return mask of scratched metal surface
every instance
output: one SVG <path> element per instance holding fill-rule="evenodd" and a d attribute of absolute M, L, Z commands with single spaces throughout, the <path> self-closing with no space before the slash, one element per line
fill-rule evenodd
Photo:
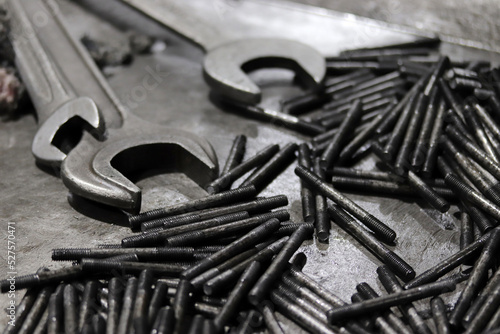
<path fill-rule="evenodd" d="M 157 54 L 137 57 L 130 66 L 117 70 L 108 80 L 120 98 L 135 113 L 142 118 L 168 126 L 192 131 L 211 140 L 221 162 L 226 159 L 233 137 L 242 133 L 248 136 L 247 157 L 270 143 L 302 142 L 307 139 L 290 131 L 222 112 L 209 101 L 209 90 L 202 79 L 200 62 L 202 55 L 200 51 L 177 38 L 165 30 L 112 1 L 101 4 L 95 0 L 85 2 L 101 13 L 97 16 L 72 3 L 61 1 L 62 10 L 71 22 L 71 29 L 75 36 L 86 34 L 113 39 L 117 44 L 124 41 L 123 33 L 107 22 L 115 18 L 113 24 L 123 30 L 128 24 L 167 40 L 167 50 Z M 16 268 L 18 274 L 32 273 L 42 266 L 57 268 L 63 264 L 50 261 L 50 249 L 64 247 L 92 247 L 104 243 L 117 243 L 131 232 L 123 224 L 123 215 L 76 198 L 68 193 L 60 179 L 36 166 L 30 151 L 31 142 L 37 126 L 34 117 L 27 111 L 14 119 L 0 122 L 0 211 L 2 247 L 7 247 L 7 222 L 15 222 L 17 247 Z M 336 55 L 340 50 L 354 47 L 380 45 L 411 40 L 415 36 L 344 15 L 322 11 L 318 13 L 308 12 L 306 6 L 295 9 L 293 5 L 267 5 L 262 1 L 242 1 L 238 2 L 191 0 L 189 4 L 202 7 L 205 15 L 218 24 L 230 27 L 244 36 L 259 35 L 298 38 L 317 47 L 326 55 Z M 441 214 L 423 204 L 405 200 L 351 195 L 359 204 L 394 228 L 398 234 L 395 250 L 420 273 L 458 249 L 458 225 L 453 213 Z M 349 300 L 356 284 L 365 280 L 381 291 L 374 272 L 380 262 L 343 231 L 333 225 L 329 245 L 310 242 L 301 247 L 309 259 L 304 271 L 345 300 Z M 151 177 L 137 182 L 144 190 L 142 209 L 146 210 L 204 196 L 205 192 L 181 173 Z M 264 105 L 276 106 L 280 96 L 288 96 L 300 92 L 299 88 L 291 87 L 293 76 L 288 71 L 258 71 L 253 76 L 264 88 Z M 293 174 L 293 164 L 264 191 L 262 195 L 286 194 L 290 201 L 289 209 L 294 220 L 300 221 L 299 179 Z M 443 45 L 443 51 L 457 59 L 489 59 L 498 63 L 500 55 L 454 45 Z M 145 90 L 144 80 L 151 80 L 151 70 L 156 71 L 161 79 L 156 89 Z M 6 252 L 0 251 L 0 273 L 7 273 Z M 8 302 L 7 295 L 0 295 L 0 304 L 3 309 Z M 374 161 L 369 159 L 363 163 L 363 168 L 372 168 Z M 1 328 L 6 324 L 7 319 L 2 312 L 0 318 Z M 295 325 L 286 323 L 287 328 L 294 331 Z M 447 300 L 452 300 L 456 295 L 450 295 Z"/>

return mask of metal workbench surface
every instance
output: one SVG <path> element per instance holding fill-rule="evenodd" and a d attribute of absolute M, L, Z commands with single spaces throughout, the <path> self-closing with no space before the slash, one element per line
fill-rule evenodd
<path fill-rule="evenodd" d="M 234 136 L 244 133 L 248 138 L 246 155 L 250 156 L 267 145 L 277 143 L 302 142 L 308 139 L 291 131 L 224 112 L 210 101 L 208 87 L 202 79 L 201 51 L 114 1 L 82 1 L 94 10 L 89 11 L 72 2 L 60 1 L 61 8 L 71 23 L 70 28 L 77 38 L 86 34 L 119 43 L 125 40 L 124 34 L 116 28 L 133 28 L 166 41 L 167 46 L 164 51 L 150 55 L 136 56 L 132 64 L 116 70 L 108 81 L 119 97 L 137 116 L 166 126 L 194 132 L 212 142 L 221 163 L 225 160 Z M 30 110 L 24 110 L 20 114 L 0 122 L 0 218 L 2 242 L 0 256 L 0 273 L 7 273 L 7 223 L 15 223 L 16 251 L 15 270 L 19 275 L 33 273 L 41 266 L 56 268 L 62 265 L 51 261 L 51 249 L 67 247 L 92 247 L 106 243 L 116 243 L 131 233 L 124 220 L 124 214 L 71 195 L 53 171 L 38 168 L 31 153 L 31 143 L 37 127 L 36 120 Z M 281 2 L 260 1 L 190 0 L 189 5 L 203 11 L 212 21 L 231 29 L 240 29 L 244 36 L 272 36 L 294 38 L 317 47 L 325 56 L 335 56 L 341 50 L 403 42 L 415 39 L 415 32 L 318 8 Z M 360 205 L 392 227 L 399 234 L 394 249 L 419 273 L 458 250 L 459 224 L 452 211 L 442 214 L 422 203 L 401 199 L 348 195 Z M 349 300 L 356 284 L 365 281 L 380 289 L 375 270 L 380 262 L 342 230 L 333 225 L 329 245 L 310 241 L 301 248 L 309 260 L 303 270 L 345 300 Z M 205 196 L 205 191 L 181 173 L 147 177 L 137 183 L 143 190 L 142 211 Z M 264 87 L 264 105 L 277 108 L 280 97 L 298 94 L 300 89 L 291 85 L 294 76 L 284 69 L 253 72 L 252 77 Z M 263 196 L 282 194 L 288 195 L 292 220 L 301 221 L 300 187 L 299 180 L 294 174 L 292 165 L 262 192 Z M 445 43 L 441 47 L 442 51 L 457 60 L 483 59 L 498 63 L 500 54 Z M 157 88 L 147 90 L 143 83 L 153 70 L 161 79 Z M 7 307 L 8 297 L 0 294 L 0 307 Z M 363 163 L 363 168 L 371 168 L 375 161 L 369 159 Z M 0 329 L 5 326 L 8 318 L 0 315 Z M 19 290 L 18 302 L 25 292 Z"/>

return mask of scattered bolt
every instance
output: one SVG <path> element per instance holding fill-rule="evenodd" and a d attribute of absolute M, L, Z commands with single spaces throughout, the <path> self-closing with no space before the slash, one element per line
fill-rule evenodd
<path fill-rule="evenodd" d="M 488 158 L 485 152 L 479 148 L 471 141 L 467 138 L 462 135 L 456 127 L 452 126 L 447 126 L 445 129 L 447 135 L 451 140 L 457 144 L 463 149 L 478 163 L 485 169 L 498 179 L 500 179 L 500 167 L 495 162 Z"/>
<path fill-rule="evenodd" d="M 235 267 L 243 262 L 246 262 L 260 252 L 268 247 L 273 243 L 269 242 L 264 242 L 253 247 L 243 252 L 236 255 L 230 259 L 226 261 L 221 264 L 214 267 L 200 275 L 192 279 L 191 283 L 196 291 L 203 286 L 207 282 L 214 277 L 227 270 Z"/>
<path fill-rule="evenodd" d="M 270 298 L 271 300 L 279 311 L 290 319 L 300 324 L 306 330 L 316 334 L 322 333 L 325 334 L 331 334 L 336 333 L 325 324 L 320 321 L 306 312 L 300 307 L 296 305 L 291 301 L 277 291 L 272 291 Z"/>
<path fill-rule="evenodd" d="M 329 198 L 358 219 L 366 226 L 370 229 L 382 240 L 390 243 L 394 241 L 396 237 L 396 233 L 375 217 L 363 209 L 329 185 L 314 174 L 299 166 L 295 169 L 295 173 L 302 179 L 309 183 L 314 190 Z"/>
<path fill-rule="evenodd" d="M 207 196 L 199 199 L 193 200 L 168 207 L 153 210 L 129 217 L 130 226 L 134 229 L 139 227 L 141 223 L 150 220 L 199 210 L 209 208 L 211 208 L 222 205 L 226 205 L 249 199 L 255 196 L 256 190 L 252 187 L 248 187 L 244 188 L 241 188 L 230 190 L 217 194 Z"/>
<path fill-rule="evenodd" d="M 248 266 L 251 262 L 256 261 L 262 263 L 272 260 L 270 259 L 279 252 L 285 244 L 289 237 L 283 237 L 265 248 L 263 250 L 232 268 L 228 269 L 214 277 L 210 279 L 204 284 L 203 289 L 207 295 L 211 295 L 218 291 L 220 291 L 227 286 L 228 283 L 234 281 Z"/>
<path fill-rule="evenodd" d="M 274 218 L 255 228 L 240 238 L 230 244 L 221 250 L 205 258 L 183 272 L 182 272 L 181 277 L 190 280 L 216 265 L 221 263 L 238 253 L 254 245 L 263 240 L 279 228 L 280 222 L 279 220 Z"/>
<path fill-rule="evenodd" d="M 387 322 L 397 333 L 404 334 L 410 334 L 412 333 L 406 326 L 402 320 L 391 311 L 390 310 L 385 312 L 384 316 L 387 320 Z M 380 296 L 376 292 L 371 286 L 364 282 L 362 282 L 356 286 L 357 291 L 366 299 L 378 298 Z M 386 333 L 383 330 L 381 331 Z"/>
<path fill-rule="evenodd" d="M 215 327 L 218 332 L 221 332 L 226 324 L 228 323 L 231 317 L 235 314 L 238 309 L 238 307 L 243 300 L 246 295 L 258 278 L 259 273 L 260 275 L 261 265 L 257 262 L 252 262 L 249 267 L 245 270 L 233 289 L 231 291 L 228 297 L 227 301 L 222 308 L 220 313 L 217 315 L 213 321 Z"/>
<path fill-rule="evenodd" d="M 245 153 L 245 148 L 247 139 L 245 135 L 238 135 L 234 140 L 224 167 L 219 175 L 223 175 L 225 174 L 240 164 L 242 160 Z"/>
<path fill-rule="evenodd" d="M 343 147 L 339 154 L 338 160 L 338 164 L 343 164 L 348 161 L 361 146 L 368 140 L 372 137 L 376 130 L 388 116 L 393 110 L 397 104 L 397 100 L 393 99 L 390 102 L 368 125 L 348 143 Z"/>
<path fill-rule="evenodd" d="M 436 280 L 460 265 L 469 260 L 478 254 L 490 237 L 493 231 L 500 229 L 496 228 L 486 233 L 468 246 L 439 263 L 416 277 L 405 285 L 404 288 L 409 289 L 424 284 L 435 281 Z"/>
<path fill-rule="evenodd" d="M 61 333 L 65 332 L 64 323 L 64 315 L 65 311 L 63 303 L 64 301 L 63 297 L 64 285 L 62 284 L 57 287 L 55 291 L 50 297 L 48 304 L 48 309 L 47 332 L 50 333 Z"/>
<path fill-rule="evenodd" d="M 120 334 L 126 334 L 133 325 L 132 318 L 133 320 L 133 311 L 137 294 L 138 280 L 136 277 L 130 277 L 127 281 L 126 285 L 123 299 L 122 308 L 120 312 L 120 316 L 118 324 L 117 333 Z"/>
<path fill-rule="evenodd" d="M 313 222 L 315 219 L 315 197 L 312 191 L 307 186 L 304 182 L 301 182 L 301 196 L 302 210 L 302 214 L 304 221 L 309 222 Z M 298 164 L 311 171 L 312 166 L 311 157 L 311 153 L 308 145 L 304 143 L 299 145 L 298 152 Z"/>
<path fill-rule="evenodd" d="M 36 298 L 31 308 L 26 316 L 24 321 L 21 325 L 19 329 L 18 333 L 32 333 L 41 318 L 49 303 L 50 298 L 55 289 L 55 286 L 47 286 L 42 288 Z"/>
<path fill-rule="evenodd" d="M 430 178 L 433 174 L 437 158 L 439 145 L 439 139 L 441 138 L 443 122 L 445 117 L 446 107 L 444 100 L 440 99 L 435 118 L 433 120 L 433 126 L 430 134 L 428 148 L 426 152 L 425 159 L 421 168 L 421 172 L 424 177 Z M 415 153 L 418 154 L 418 152 Z"/>
<path fill-rule="evenodd" d="M 148 324 L 152 327 L 158 315 L 162 306 L 165 303 L 168 290 L 168 286 L 167 282 L 161 280 L 157 280 L 154 288 L 148 308 Z"/>
<path fill-rule="evenodd" d="M 157 263 L 135 262 L 121 261 L 123 262 L 109 261 L 105 261 L 97 259 L 84 259 L 80 262 L 84 272 L 101 273 L 108 273 L 112 271 L 116 271 L 126 273 L 138 273 L 147 269 L 158 275 L 178 275 L 186 269 L 187 265 L 176 263 Z"/>
<path fill-rule="evenodd" d="M 462 250 L 474 242 L 474 231 L 472 221 L 469 214 L 465 212 L 461 212 L 460 221 L 461 222 L 460 227 L 460 250 Z"/>
<path fill-rule="evenodd" d="M 283 330 L 277 320 L 274 314 L 273 309 L 269 306 L 269 302 L 264 302 L 263 304 L 262 302 L 262 306 L 260 309 L 266 328 L 270 334 L 284 334 Z"/>
<path fill-rule="evenodd" d="M 401 143 L 405 135 L 409 123 L 413 113 L 417 105 L 419 96 L 422 95 L 415 91 L 415 94 L 409 98 L 407 103 L 403 109 L 396 123 L 388 141 L 387 142 L 384 148 L 384 156 L 386 161 L 392 161 L 395 157 L 401 145 Z"/>
<path fill-rule="evenodd" d="M 132 313 L 132 322 L 135 333 L 147 333 L 149 329 L 148 318 L 148 308 L 151 297 L 152 291 L 152 286 L 154 279 L 153 275 L 153 271 L 147 269 L 143 269 L 140 273 L 138 280 L 134 307 Z"/>
<path fill-rule="evenodd" d="M 496 219 L 500 219 L 500 207 L 488 200 L 479 193 L 460 180 L 458 177 L 453 174 L 449 174 L 445 176 L 445 180 L 451 189 L 457 192 L 459 196 L 469 201 L 477 206 Z"/>
<path fill-rule="evenodd" d="M 301 119 L 291 115 L 270 109 L 267 109 L 252 105 L 247 105 L 231 101 L 232 102 L 224 101 L 223 104 L 227 107 L 226 109 L 231 112 L 235 112 L 241 115 L 247 116 L 268 122 L 270 122 L 274 125 L 280 126 L 308 135 L 315 135 L 324 132 L 324 128 L 315 124 L 307 122 Z"/>
<path fill-rule="evenodd" d="M 252 185 L 256 188 L 258 193 L 262 190 L 271 182 L 290 164 L 295 160 L 295 153 L 298 147 L 296 143 L 289 143 L 284 147 L 275 155 L 268 161 L 264 165 L 259 168 L 253 173 L 244 181 L 240 187 L 244 187 Z"/>
<path fill-rule="evenodd" d="M 386 290 L 390 295 L 389 296 L 396 294 L 401 294 L 410 291 L 418 291 L 418 287 L 404 290 L 401 286 L 395 275 L 385 266 L 377 267 L 377 272 L 379 279 Z M 400 304 L 399 309 L 407 319 L 410 326 L 415 333 L 422 334 L 431 334 L 430 330 L 411 302 L 404 304 Z M 454 290 L 455 286 L 455 282 L 451 281 L 445 281 L 443 286 L 439 287 L 436 292 L 430 295 L 431 296 L 439 295 L 441 293 Z M 437 283 L 430 283 L 425 286 L 424 291 L 429 287 Z M 444 283 L 440 281 L 437 286 Z"/>
<path fill-rule="evenodd" d="M 488 321 L 495 311 L 497 307 L 496 305 L 498 296 L 495 296 L 500 283 L 500 273 L 497 269 L 488 281 L 484 287 L 475 299 L 467 311 L 462 320 L 462 326 L 469 330 L 471 326 L 474 332 L 479 327 L 485 327 Z M 481 317 L 480 313 L 484 313 Z"/>
<path fill-rule="evenodd" d="M 193 223 L 215 218 L 222 219 L 227 219 L 228 217 L 223 218 L 223 216 L 240 212 L 246 211 L 250 214 L 262 213 L 288 204 L 288 200 L 286 196 L 282 195 L 278 195 L 267 198 L 258 198 L 254 200 L 223 207 L 203 210 L 183 216 L 183 218 L 176 219 L 175 217 L 166 218 L 144 222 L 142 225 L 143 230 L 147 232 L 154 229 L 152 228 L 162 227 L 162 229 L 169 229 L 175 227 L 183 226 L 187 224 Z"/>
<path fill-rule="evenodd" d="M 16 290 L 20 290 L 37 286 L 43 286 L 48 284 L 57 283 L 61 281 L 67 281 L 72 280 L 78 278 L 82 275 L 82 270 L 81 266 L 71 266 L 73 267 L 64 268 L 48 271 L 38 271 L 37 273 L 29 275 L 15 277 L 16 286 Z M 11 281 L 7 280 L 0 281 L 1 292 L 4 293 L 10 290 L 10 286 L 10 282 Z"/>
<path fill-rule="evenodd" d="M 265 298 L 278 278 L 284 271 L 288 262 L 297 249 L 301 246 L 302 242 L 306 240 L 308 232 L 306 227 L 301 227 L 292 234 L 270 265 L 265 271 L 251 290 L 248 295 L 248 298 L 251 304 L 255 306 L 259 305 Z"/>
<path fill-rule="evenodd" d="M 173 309 L 176 321 L 175 332 L 179 332 L 181 330 L 182 322 L 186 314 L 191 303 L 191 297 L 192 287 L 191 283 L 187 280 L 181 279 L 176 291 L 175 297 L 173 303 Z"/>
<path fill-rule="evenodd" d="M 335 135 L 323 153 L 321 157 L 320 164 L 323 169 L 331 168 L 341 152 L 342 146 L 345 142 L 347 136 L 356 123 L 360 120 L 363 110 L 361 106 L 361 100 L 355 100 L 339 128 L 338 132 Z"/>
<path fill-rule="evenodd" d="M 439 211 L 443 213 L 449 210 L 450 205 L 447 201 L 434 191 L 434 189 L 426 184 L 423 180 L 410 170 L 408 173 L 408 181 L 411 187 L 425 200 L 432 206 Z"/>
<path fill-rule="evenodd" d="M 451 332 L 447 316 L 446 307 L 441 297 L 433 297 L 430 302 L 432 313 L 433 318 L 436 326 L 437 334 L 450 334 Z"/>
<path fill-rule="evenodd" d="M 326 198 L 322 194 L 318 193 L 314 197 L 315 203 L 315 214 L 314 225 L 317 237 L 319 241 L 323 243 L 327 243 L 329 239 L 330 231 L 330 221 L 328 216 L 327 209 Z M 325 174 L 323 169 L 321 168 L 319 159 L 314 159 L 314 171 L 321 179 L 325 179 Z"/>
<path fill-rule="evenodd" d="M 206 240 L 215 240 L 227 236 L 237 236 L 253 228 L 257 227 L 263 223 L 271 219 L 277 219 L 280 221 L 284 221 L 290 218 L 288 211 L 284 210 L 281 210 L 272 212 L 245 219 L 222 225 L 199 230 L 184 233 L 165 238 L 165 244 L 171 247 L 174 247 L 190 245 Z"/>
<path fill-rule="evenodd" d="M 117 331 L 119 318 L 122 305 L 122 301 L 124 288 L 122 285 L 121 279 L 117 277 L 114 277 L 109 280 L 108 287 L 108 307 L 107 311 L 106 332 L 109 333 L 114 333 Z"/>
<path fill-rule="evenodd" d="M 107 258 L 120 255 L 136 254 L 140 261 L 165 261 L 188 260 L 193 259 L 194 247 L 178 247 L 174 248 L 156 247 L 152 247 L 148 248 L 118 248 L 114 249 L 92 248 L 52 249 L 52 259 L 58 261 L 73 261 L 80 260 L 83 258 L 94 258 L 98 259 L 103 258 Z"/>
<path fill-rule="evenodd" d="M 375 238 L 364 228 L 340 208 L 333 205 L 328 205 L 328 212 L 332 220 L 341 227 L 356 238 L 358 241 L 375 255 L 384 263 L 389 267 L 401 278 L 406 281 L 413 279 L 415 276 L 415 272 L 412 267 L 408 264 L 396 254 L 385 246 Z"/>
<path fill-rule="evenodd" d="M 410 152 L 414 147 L 416 143 L 415 142 L 418 136 L 418 133 L 421 129 L 421 124 L 425 115 L 425 111 L 428 105 L 428 97 L 424 93 L 420 93 L 417 100 L 413 111 L 409 121 L 398 152 L 394 164 L 394 170 L 396 174 L 400 175 L 404 175 L 410 167 Z"/>
<path fill-rule="evenodd" d="M 500 230 L 494 229 L 488 239 L 483 248 L 481 253 L 474 266 L 470 278 L 469 278 L 465 287 L 462 291 L 449 318 L 450 324 L 457 327 L 461 326 L 461 321 L 470 306 L 471 301 L 475 297 L 482 280 L 487 277 L 489 269 L 500 245 Z"/>

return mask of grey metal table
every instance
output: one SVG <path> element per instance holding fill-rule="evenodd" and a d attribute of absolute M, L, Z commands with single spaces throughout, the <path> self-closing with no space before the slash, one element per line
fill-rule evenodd
<path fill-rule="evenodd" d="M 234 136 L 244 134 L 248 137 L 247 156 L 272 143 L 302 142 L 308 139 L 290 131 L 220 111 L 209 99 L 209 90 L 202 78 L 201 51 L 180 40 L 162 28 L 113 1 L 100 2 L 91 0 L 83 2 L 94 8 L 93 14 L 70 2 L 60 1 L 63 13 L 69 18 L 74 35 L 81 37 L 83 33 L 112 39 L 118 43 L 126 38 L 107 21 L 112 19 L 117 27 L 131 26 L 167 41 L 167 48 L 163 52 L 136 57 L 132 64 L 116 71 L 108 80 L 118 96 L 138 116 L 151 121 L 194 132 L 207 138 L 213 145 L 220 160 L 224 162 Z M 27 110 L 13 119 L 0 122 L 0 215 L 2 243 L 0 255 L 0 272 L 4 277 L 7 270 L 7 223 L 15 226 L 16 255 L 15 268 L 19 275 L 35 272 L 40 266 L 55 268 L 63 265 L 50 261 L 51 249 L 65 247 L 93 247 L 105 243 L 117 243 L 131 232 L 123 221 L 123 215 L 70 195 L 58 177 L 37 167 L 30 151 L 31 142 L 36 129 L 36 120 Z M 335 55 L 343 49 L 381 45 L 408 41 L 415 38 L 412 31 L 396 29 L 385 24 L 312 7 L 283 2 L 268 2 L 263 0 L 227 1 L 190 0 L 188 4 L 202 9 L 211 19 L 232 29 L 240 20 L 243 34 L 250 36 L 274 36 L 300 39 L 316 47 L 325 55 Z M 442 215 L 424 204 L 395 199 L 351 195 L 359 204 L 394 228 L 398 234 L 395 250 L 420 273 L 458 249 L 458 225 L 452 211 Z M 304 271 L 344 299 L 349 300 L 356 284 L 365 281 L 378 287 L 375 270 L 380 262 L 343 231 L 333 225 L 329 245 L 310 242 L 301 248 L 308 258 Z M 142 211 L 204 196 L 206 192 L 182 174 L 170 174 L 146 178 L 137 183 L 144 190 Z M 299 88 L 291 86 L 293 75 L 285 70 L 256 71 L 252 75 L 264 88 L 264 105 L 277 107 L 280 96 L 290 96 L 299 92 Z M 299 180 L 294 174 L 292 165 L 264 191 L 262 195 L 286 194 L 290 201 L 289 209 L 295 221 L 301 220 Z M 445 43 L 441 50 L 455 59 L 484 59 L 499 63 L 500 54 Z M 147 90 L 143 80 L 151 80 L 152 73 L 158 76 L 158 87 Z M 8 295 L 0 295 L 0 304 L 3 310 L 9 301 Z M 0 328 L 4 327 L 8 320 L 2 311 L 0 318 Z M 370 168 L 375 162 L 368 159 L 361 167 Z M 17 297 L 17 303 L 25 292 L 19 291 Z"/>

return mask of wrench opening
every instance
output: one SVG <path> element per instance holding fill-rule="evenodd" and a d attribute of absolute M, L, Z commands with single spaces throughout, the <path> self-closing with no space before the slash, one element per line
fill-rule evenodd
<path fill-rule="evenodd" d="M 211 50 L 205 56 L 203 68 L 205 81 L 218 93 L 230 99 L 247 104 L 256 104 L 260 102 L 262 96 L 260 88 L 250 79 L 245 71 L 261 68 L 274 67 L 291 69 L 309 86 L 319 88 L 323 83 L 326 72 L 326 64 L 323 56 L 310 46 L 295 41 L 273 38 L 256 38 L 229 42 Z"/>
<path fill-rule="evenodd" d="M 264 69 L 271 69 L 276 68 L 289 70 L 295 73 L 296 76 L 299 80 L 301 85 L 302 85 L 307 89 L 314 91 L 319 89 L 320 87 L 316 81 L 298 62 L 293 59 L 289 58 L 277 57 L 266 57 L 264 58 L 259 58 L 251 60 L 243 64 L 240 68 L 247 74 L 253 71 Z"/>
<path fill-rule="evenodd" d="M 60 126 L 59 130 L 55 134 L 51 142 L 52 145 L 59 149 L 62 153 L 68 154 L 80 141 L 83 136 L 83 132 L 86 131 L 90 133 L 94 130 L 85 120 L 78 116 L 75 116 L 70 119 Z"/>
<path fill-rule="evenodd" d="M 112 167 L 122 174 L 131 181 L 135 183 L 140 180 L 148 177 L 175 172 L 181 172 L 201 186 L 208 184 L 214 178 L 211 174 L 206 172 L 206 165 L 192 154 L 177 144 L 165 143 L 157 143 L 132 147 L 125 149 L 113 157 L 110 162 Z"/>

